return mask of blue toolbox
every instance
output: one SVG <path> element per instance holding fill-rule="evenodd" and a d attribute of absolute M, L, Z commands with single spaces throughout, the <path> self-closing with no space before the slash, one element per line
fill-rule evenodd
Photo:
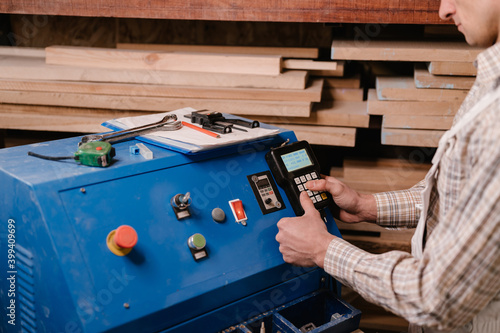
<path fill-rule="evenodd" d="M 281 218 L 295 216 L 294 208 L 283 188 L 277 184 L 265 155 L 287 141 L 294 143 L 297 139 L 292 131 L 280 129 L 277 135 L 192 154 L 185 154 L 146 143 L 154 158 L 148 159 L 138 153 L 137 146 L 141 141 L 131 139 L 113 144 L 114 160 L 106 167 L 85 166 L 72 160 L 51 161 L 29 156 L 28 150 L 48 155 L 72 155 L 81 138 L 72 138 L 0 150 L 0 241 L 2 254 L 0 296 L 4 314 L 0 326 L 2 332 L 54 332 L 58 333 L 121 332 L 351 332 L 358 328 L 361 312 L 339 299 L 339 284 L 321 269 L 295 267 L 284 263 L 275 238 L 278 231 L 276 224 Z M 330 232 L 341 236 L 328 209 L 324 218 Z M 303 163 L 299 156 L 291 163 Z"/>

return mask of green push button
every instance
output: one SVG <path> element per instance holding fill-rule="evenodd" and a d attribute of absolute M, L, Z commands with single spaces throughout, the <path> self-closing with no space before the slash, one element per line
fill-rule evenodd
<path fill-rule="evenodd" d="M 205 237 L 201 234 L 198 233 L 193 235 L 189 238 L 188 243 L 189 247 L 190 247 L 195 250 L 199 250 L 203 249 L 206 245 L 206 241 Z"/>

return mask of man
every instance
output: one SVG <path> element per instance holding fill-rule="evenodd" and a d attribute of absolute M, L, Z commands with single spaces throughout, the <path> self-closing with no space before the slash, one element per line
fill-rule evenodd
<path fill-rule="evenodd" d="M 307 195 L 301 195 L 301 203 L 305 211 L 304 216 L 284 219 L 278 222 L 279 231 L 276 237 L 285 261 L 302 266 L 319 266 L 338 280 L 356 291 L 365 298 L 407 319 L 410 323 L 410 332 L 435 332 L 440 330 L 458 332 L 500 332 L 500 17 L 500 0 L 441 0 L 439 15 L 444 20 L 453 20 L 469 44 L 489 47 L 477 57 L 478 74 L 475 83 L 458 112 L 451 130 L 443 136 L 433 161 L 433 166 L 425 180 L 408 190 L 368 195 L 359 194 L 331 176 L 307 183 L 309 190 L 329 190 L 340 209 L 339 219 L 345 222 L 374 222 L 384 227 L 417 228 L 412 243 L 412 253 L 393 251 L 377 255 L 368 253 L 328 233 L 324 224 Z"/>

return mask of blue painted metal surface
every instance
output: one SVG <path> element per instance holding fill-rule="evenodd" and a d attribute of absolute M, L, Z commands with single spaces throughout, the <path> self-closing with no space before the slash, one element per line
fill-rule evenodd
<path fill-rule="evenodd" d="M 7 311 L 15 325 L 2 320 L 2 332 L 216 332 L 324 287 L 325 275 L 321 270 L 292 267 L 284 263 L 275 240 L 278 219 L 294 215 L 285 194 L 279 189 L 287 209 L 263 215 L 246 176 L 268 170 L 264 157 L 266 151 L 287 139 L 296 140 L 293 132 L 283 131 L 274 138 L 228 147 L 207 153 L 188 156 L 148 144 L 155 157 L 150 161 L 129 153 L 129 147 L 138 142 L 134 140 L 114 144 L 117 154 L 114 164 L 107 168 L 81 166 L 73 161 L 47 161 L 28 156 L 27 151 L 32 150 L 44 155 L 72 155 L 80 138 L 74 138 L 0 150 L 0 245 L 2 254 L 8 254 L 9 236 L 8 223 L 15 229 L 15 265 L 3 269 L 6 259 L 2 259 L 0 294 L 3 309 L 14 302 L 15 308 Z M 128 255 L 118 257 L 107 248 L 106 241 L 108 233 L 121 225 L 133 226 L 138 235 L 138 243 Z M 187 192 L 192 196 L 191 217 L 177 221 L 169 200 L 177 194 Z M 195 233 L 202 233 L 207 241 L 208 258 L 194 261 L 186 240 Z M 234 221 L 228 202 L 234 199 L 241 199 L 248 218 L 248 224 L 244 226 Z M 223 223 L 213 222 L 210 211 L 218 207 L 225 211 L 226 219 Z M 339 236 L 332 217 L 328 216 L 328 229 Z"/>

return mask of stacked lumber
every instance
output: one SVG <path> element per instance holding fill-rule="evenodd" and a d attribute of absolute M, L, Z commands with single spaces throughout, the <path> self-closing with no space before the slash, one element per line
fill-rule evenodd
<path fill-rule="evenodd" d="M 367 103 L 364 97 L 364 90 L 361 86 L 361 80 L 359 72 L 351 75 L 345 75 L 345 62 L 337 62 L 337 70 L 309 70 L 312 80 L 320 79 L 324 82 L 321 102 L 313 104 L 310 117 L 295 117 L 290 114 L 283 116 L 259 116 L 255 118 L 263 122 L 294 130 L 299 140 L 306 140 L 313 144 L 353 147 L 355 146 L 357 128 L 368 128 L 370 123 L 370 117 L 367 111 Z"/>
<path fill-rule="evenodd" d="M 451 127 L 455 113 L 466 96 L 474 81 L 475 70 L 472 64 L 477 55 L 484 49 L 470 46 L 462 42 L 427 41 L 423 42 L 397 41 L 371 41 L 367 44 L 354 41 L 333 41 L 332 46 L 332 59 L 339 60 L 349 59 L 354 60 L 415 62 L 414 75 L 410 77 L 402 76 L 380 76 L 376 78 L 376 90 L 369 89 L 368 94 L 368 113 L 372 115 L 379 115 L 383 116 L 381 139 L 382 144 L 389 145 L 430 147 L 437 147 L 439 140 L 443 133 Z"/>
<path fill-rule="evenodd" d="M 0 47 L 0 120 L 5 128 L 60 131 L 65 129 L 78 132 L 101 131 L 100 123 L 113 118 L 140 114 L 144 112 L 163 112 L 186 107 L 212 110 L 251 117 L 273 117 L 277 119 L 299 119 L 297 123 L 286 121 L 285 124 L 295 124 L 303 139 L 320 144 L 354 146 L 355 129 L 346 126 L 367 126 L 369 117 L 366 111 L 366 103 L 353 111 L 344 104 L 350 102 L 363 103 L 363 92 L 360 88 L 359 78 L 350 78 L 345 85 L 330 82 L 324 90 L 324 76 L 338 80 L 344 74 L 344 62 L 318 61 L 318 48 L 240 47 L 216 46 L 120 44 L 116 49 L 58 46 L 51 46 L 43 49 Z M 335 120 L 324 123 L 325 127 L 316 131 L 317 126 L 331 112 L 333 118 L 343 119 L 340 128 Z M 332 99 L 340 100 L 338 105 L 331 107 Z M 328 133 L 328 127 L 333 125 L 332 132 Z M 330 103 L 325 107 L 323 99 Z M 323 131 L 326 135 L 317 135 Z"/>

